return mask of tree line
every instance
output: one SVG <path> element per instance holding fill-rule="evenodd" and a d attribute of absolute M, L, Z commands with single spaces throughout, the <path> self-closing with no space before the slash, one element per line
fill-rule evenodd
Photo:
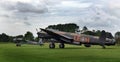
<path fill-rule="evenodd" d="M 82 34 L 91 35 L 96 36 L 100 36 L 100 35 L 102 31 L 100 30 L 95 30 L 97 31 L 93 30 L 92 31 L 90 30 L 85 26 L 80 30 L 79 26 L 77 24 L 73 23 L 69 23 L 67 24 L 63 24 L 51 25 L 46 28 L 47 29 L 53 29 L 61 31 L 74 33 L 79 32 Z M 106 32 L 107 39 L 108 38 L 113 38 L 112 34 L 110 32 Z"/>
<path fill-rule="evenodd" d="M 67 24 L 60 24 L 54 25 L 50 25 L 47 27 L 45 28 L 48 29 L 53 29 L 61 31 L 69 32 L 73 32 L 74 34 L 75 30 L 78 30 L 79 28 L 80 27 L 76 25 L 78 24 L 73 23 L 69 23 Z"/>
<path fill-rule="evenodd" d="M 0 42 L 14 42 L 14 39 L 17 38 L 23 38 L 23 42 L 26 42 L 26 40 L 34 41 L 34 37 L 35 38 L 32 33 L 32 32 L 29 31 L 27 32 L 23 35 L 11 36 L 8 35 L 4 33 L 0 34 Z"/>
<path fill-rule="evenodd" d="M 60 24 L 54 25 L 50 25 L 47 27 L 45 28 L 48 29 L 53 29 L 61 31 L 69 32 L 74 33 L 76 33 L 81 32 L 79 33 L 84 34 L 96 36 L 100 36 L 101 32 L 101 30 L 89 30 L 85 25 L 81 30 L 80 28 L 77 24 L 73 23 L 68 23 L 66 24 Z M 19 37 L 23 38 L 24 42 L 29 41 L 38 41 L 38 37 L 34 37 L 32 32 L 28 31 L 29 32 L 24 33 L 26 34 L 14 36 L 10 36 L 4 33 L 0 34 L 0 42 L 14 42 L 14 38 L 18 38 Z M 117 42 L 117 44 L 120 44 L 120 32 L 116 32 L 114 37 L 112 35 L 110 32 L 106 32 L 106 34 L 107 38 L 115 38 Z"/>

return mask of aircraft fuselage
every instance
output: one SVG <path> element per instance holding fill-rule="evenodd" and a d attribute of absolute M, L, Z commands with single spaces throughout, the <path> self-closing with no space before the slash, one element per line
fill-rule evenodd
<path fill-rule="evenodd" d="M 88 35 L 81 34 L 71 33 L 58 31 L 52 30 L 42 29 L 40 30 L 44 31 L 44 35 L 43 32 L 41 36 L 41 33 L 38 33 L 38 37 L 40 38 L 44 38 L 51 39 L 51 38 L 56 40 L 60 42 L 58 43 L 64 44 L 64 43 L 68 44 L 72 44 L 79 45 L 84 44 L 87 48 L 87 46 L 90 47 L 90 45 L 102 45 L 102 46 L 106 45 L 110 46 L 108 45 L 115 45 L 115 40 L 113 39 L 106 38 L 103 34 L 101 37 Z M 52 43 L 54 43 L 53 41 Z"/>

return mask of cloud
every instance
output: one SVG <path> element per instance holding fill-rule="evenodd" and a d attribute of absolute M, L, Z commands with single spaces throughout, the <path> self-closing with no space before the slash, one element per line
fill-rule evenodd
<path fill-rule="evenodd" d="M 63 23 L 76 23 L 81 27 L 86 26 L 90 28 L 91 29 L 104 29 L 108 31 L 112 31 L 114 33 L 119 30 L 120 14 L 120 8 L 119 10 L 120 5 L 120 1 L 118 0 L 1 0 L 0 3 L 0 26 L 4 26 L 4 28 L 0 28 L 0 33 L 5 32 L 11 35 L 20 34 L 22 34 L 26 32 L 27 31 L 32 31 L 35 35 L 36 33 L 35 29 L 38 28 L 44 28 L 48 26 L 49 25 Z"/>
<path fill-rule="evenodd" d="M 18 2 L 16 6 L 16 10 L 20 12 L 27 13 L 27 12 L 30 13 L 44 13 L 48 11 L 47 9 L 48 8 L 43 5 L 37 5 L 35 6 L 28 3 L 26 3 Z"/>
<path fill-rule="evenodd" d="M 90 6 L 92 4 L 90 3 L 83 3 L 75 1 L 63 1 L 62 0 L 61 5 L 65 7 L 69 7 L 82 8 L 86 8 Z"/>
<path fill-rule="evenodd" d="M 108 4 L 109 4 L 109 7 L 113 9 L 118 8 L 120 8 L 120 0 L 110 0 Z"/>
<path fill-rule="evenodd" d="M 40 14 L 44 13 L 48 11 L 47 7 L 44 5 L 39 5 L 41 4 L 34 5 L 30 3 L 18 2 L 13 2 L 15 3 L 11 2 L 13 3 L 3 4 L 3 8 L 4 8 L 9 11 L 15 11 L 13 12 L 17 11 L 15 12 L 28 13 L 36 13 Z"/>
<path fill-rule="evenodd" d="M 25 22 L 23 23 L 29 26 L 31 26 L 31 23 L 27 22 Z"/>
<path fill-rule="evenodd" d="M 90 7 L 92 4 L 93 3 L 84 3 L 80 2 L 80 0 L 75 1 L 71 0 L 64 0 L 60 1 L 60 3 L 53 5 L 55 6 L 51 5 L 48 6 L 50 14 L 55 15 L 63 16 L 67 16 L 77 14 L 81 11 L 80 10 Z"/>

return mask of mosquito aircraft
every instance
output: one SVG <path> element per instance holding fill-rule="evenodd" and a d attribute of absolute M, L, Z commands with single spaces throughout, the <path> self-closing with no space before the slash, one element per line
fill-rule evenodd
<path fill-rule="evenodd" d="M 65 46 L 65 44 L 82 45 L 83 43 L 85 47 L 91 47 L 91 45 L 99 45 L 103 47 L 101 48 L 106 48 L 105 45 L 110 46 L 111 45 L 115 45 L 116 42 L 115 42 L 114 38 L 111 39 L 106 37 L 106 32 L 103 30 L 100 36 L 100 37 L 88 35 L 82 34 L 71 33 L 59 31 L 51 29 L 44 29 L 40 28 L 41 31 L 39 32 L 37 32 L 38 37 L 42 39 L 50 39 L 50 41 L 49 48 L 53 48 L 51 49 L 55 48 L 55 41 L 59 42 L 60 44 L 59 43 L 59 48 L 64 48 Z"/>

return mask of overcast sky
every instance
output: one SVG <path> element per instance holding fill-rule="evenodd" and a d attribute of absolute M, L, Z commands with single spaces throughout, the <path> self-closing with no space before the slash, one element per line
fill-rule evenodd
<path fill-rule="evenodd" d="M 35 36 L 36 32 L 36 28 L 44 28 L 48 26 L 49 25 L 63 23 L 75 23 L 79 25 L 81 27 L 86 26 L 90 29 L 101 30 L 105 30 L 113 33 L 113 34 L 118 31 L 120 31 L 120 0 L 0 0 L 0 33 L 6 33 L 10 35 L 14 35 L 23 34 L 27 31 L 30 31 L 34 33 Z"/>

